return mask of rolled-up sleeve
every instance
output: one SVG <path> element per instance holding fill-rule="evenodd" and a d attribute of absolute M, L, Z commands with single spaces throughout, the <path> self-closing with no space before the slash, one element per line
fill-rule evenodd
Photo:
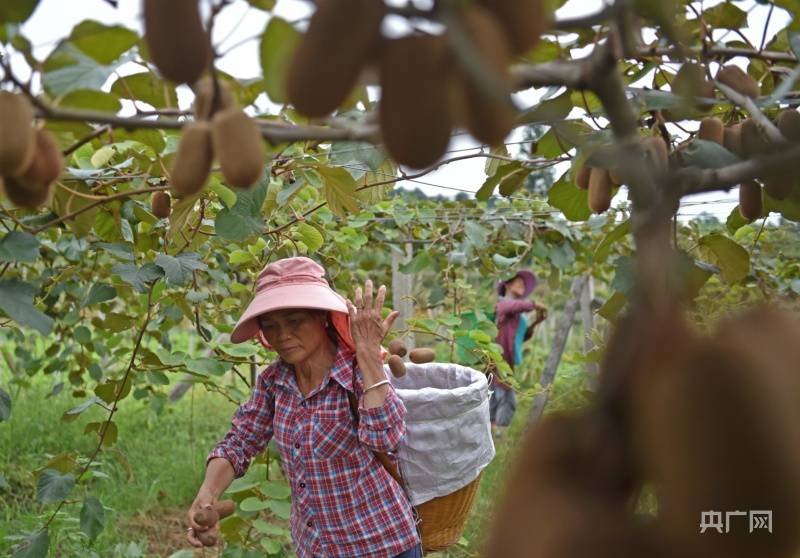
<path fill-rule="evenodd" d="M 251 459 L 263 450 L 271 439 L 273 434 L 274 397 L 265 378 L 271 369 L 267 369 L 259 377 L 256 388 L 248 401 L 240 405 L 234 415 L 230 428 L 224 437 L 207 457 L 206 463 L 215 458 L 224 458 L 230 462 L 237 478 L 243 476 L 249 467 Z"/>
<path fill-rule="evenodd" d="M 360 417 L 358 434 L 360 442 L 372 451 L 383 452 L 395 451 L 405 434 L 405 422 L 406 408 L 402 401 L 397 395 L 393 388 L 390 388 L 386 398 L 382 406 L 367 409 L 363 405 L 363 395 L 359 405 L 359 417 Z"/>

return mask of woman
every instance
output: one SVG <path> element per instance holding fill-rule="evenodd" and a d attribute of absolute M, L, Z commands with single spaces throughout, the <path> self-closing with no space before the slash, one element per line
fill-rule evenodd
<path fill-rule="evenodd" d="M 547 317 L 547 308 L 531 300 L 527 300 L 536 287 L 537 281 L 536 276 L 530 270 L 521 270 L 512 277 L 497 283 L 497 291 L 499 298 L 495 308 L 498 333 L 496 341 L 502 348 L 504 359 L 512 370 L 522 362 L 522 344 L 531 338 L 535 327 Z M 495 378 L 490 403 L 490 419 L 492 430 L 496 437 L 500 438 L 510 424 L 517 406 L 516 396 L 512 387 L 501 380 L 498 373 Z M 532 324 L 528 325 L 525 313 L 536 310 L 536 317 Z"/>
<path fill-rule="evenodd" d="M 411 507 L 403 491 L 382 466 L 373 452 L 394 452 L 405 432 L 405 408 L 386 378 L 382 363 L 381 342 L 399 314 L 393 311 L 385 320 L 380 319 L 386 290 L 381 285 L 373 302 L 372 281 L 356 291 L 353 304 L 333 291 L 324 278 L 325 270 L 307 257 L 287 258 L 267 265 L 258 278 L 255 297 L 237 323 L 230 337 L 235 344 L 255 337 L 278 354 L 278 359 L 259 375 L 252 397 L 238 408 L 229 431 L 208 457 L 205 479 L 189 512 L 189 543 L 200 546 L 197 533 L 206 529 L 192 521 L 195 512 L 214 503 L 232 481 L 245 473 L 253 456 L 262 451 L 274 435 L 293 494 L 290 526 L 298 558 L 369 556 L 375 558 L 415 558 L 422 555 Z M 349 405 L 347 391 L 353 392 L 358 399 L 357 422 Z"/>

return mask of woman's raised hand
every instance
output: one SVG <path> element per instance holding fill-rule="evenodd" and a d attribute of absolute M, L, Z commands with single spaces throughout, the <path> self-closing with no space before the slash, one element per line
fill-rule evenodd
<path fill-rule="evenodd" d="M 357 286 L 353 302 L 348 300 L 347 304 L 350 315 L 351 334 L 357 348 L 372 349 L 379 349 L 380 345 L 399 315 L 398 311 L 391 312 L 384 321 L 382 314 L 386 291 L 386 287 L 382 284 L 373 299 L 373 282 L 367 278 L 363 289 Z"/>

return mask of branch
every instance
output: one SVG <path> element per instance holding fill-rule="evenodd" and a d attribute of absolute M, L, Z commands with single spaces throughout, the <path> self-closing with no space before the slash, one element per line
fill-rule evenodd
<path fill-rule="evenodd" d="M 759 59 L 780 62 L 785 62 L 798 63 L 798 59 L 794 54 L 775 51 L 762 51 L 752 48 L 712 47 L 705 49 L 698 47 L 683 47 L 686 52 L 698 58 L 706 57 L 727 59 L 741 56 L 742 57 Z M 639 47 L 636 52 L 637 56 L 641 58 L 650 58 L 656 56 L 672 56 L 677 54 L 676 49 L 672 48 L 650 47 Z"/>
<path fill-rule="evenodd" d="M 518 91 L 528 89 L 533 87 L 560 86 L 578 90 L 587 88 L 589 84 L 587 77 L 591 63 L 589 57 L 584 59 L 555 61 L 536 64 L 521 64 L 512 66 L 510 70 L 513 82 L 513 90 Z"/>

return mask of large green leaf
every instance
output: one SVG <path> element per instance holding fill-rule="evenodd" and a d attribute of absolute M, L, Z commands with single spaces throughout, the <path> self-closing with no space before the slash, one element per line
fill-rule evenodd
<path fill-rule="evenodd" d="M 746 277 L 750 268 L 750 260 L 748 252 L 736 242 L 720 234 L 715 233 L 702 237 L 699 241 L 699 245 L 707 249 L 714 264 L 720 268 L 721 278 L 728 283 L 732 283 L 740 281 Z"/>
<path fill-rule="evenodd" d="M 38 310 L 33 304 L 34 298 L 39 289 L 32 285 L 15 279 L 8 280 L 0 280 L 0 308 L 12 319 L 21 325 L 33 328 L 42 334 L 47 336 L 52 330 L 55 320 Z"/>
<path fill-rule="evenodd" d="M 86 299 L 83 304 L 83 307 L 87 307 L 99 303 L 114 299 L 117 295 L 117 290 L 114 286 L 99 283 L 95 283 L 91 287 Z"/>
<path fill-rule="evenodd" d="M 268 186 L 268 178 L 264 177 L 255 188 L 237 193 L 236 204 L 231 208 L 223 208 L 217 215 L 215 221 L 215 228 L 218 236 L 223 239 L 228 240 L 242 241 L 263 231 L 265 224 L 262 214 L 262 210 Z"/>
<path fill-rule="evenodd" d="M 99 90 L 116 69 L 116 65 L 102 65 L 86 55 L 69 42 L 62 42 L 47 58 L 43 66 L 42 82 L 46 90 L 54 97 L 59 97 L 76 90 L 89 89 Z"/>
<path fill-rule="evenodd" d="M 731 29 L 735 30 L 747 27 L 747 12 L 746 12 L 732 3 L 725 1 L 703 11 L 703 18 L 704 24 L 710 27 L 715 28 Z"/>
<path fill-rule="evenodd" d="M 45 529 L 38 532 L 23 543 L 23 545 L 14 552 L 12 558 L 46 558 L 49 550 L 49 533 L 47 529 Z"/>
<path fill-rule="evenodd" d="M 111 272 L 119 276 L 122 280 L 132 285 L 138 292 L 147 292 L 149 284 L 159 279 L 164 276 L 164 271 L 158 266 L 152 263 L 147 263 L 140 267 L 132 264 L 113 264 Z"/>
<path fill-rule="evenodd" d="M 121 108 L 121 103 L 119 99 L 116 95 L 97 90 L 77 89 L 72 91 L 60 99 L 59 105 L 64 107 L 76 108 L 97 111 L 103 111 L 117 113 Z"/>
<path fill-rule="evenodd" d="M 168 84 L 151 72 L 144 72 L 120 77 L 111 87 L 111 92 L 121 98 L 143 102 L 157 108 L 177 107 L 177 95 L 174 87 Z"/>
<path fill-rule="evenodd" d="M 627 236 L 631 230 L 631 223 L 629 219 L 618 225 L 611 231 L 607 234 L 597 246 L 594 252 L 594 256 L 597 263 L 603 262 L 609 254 L 612 247 L 618 242 Z"/>
<path fill-rule="evenodd" d="M 107 65 L 113 62 L 138 42 L 139 38 L 137 33 L 119 25 L 107 26 L 96 21 L 85 20 L 74 27 L 70 36 L 70 41 L 81 51 L 101 64 Z"/>
<path fill-rule="evenodd" d="M 96 497 L 88 496 L 84 501 L 80 514 L 80 522 L 81 530 L 88 536 L 90 540 L 94 540 L 104 529 L 105 518 L 103 505 Z"/>
<path fill-rule="evenodd" d="M 701 139 L 695 139 L 680 152 L 684 163 L 688 166 L 692 166 L 702 168 L 720 168 L 738 163 L 740 160 L 736 155 L 729 151 L 724 147 L 715 142 Z"/>
<path fill-rule="evenodd" d="M 278 17 L 271 17 L 262 36 L 260 46 L 260 58 L 265 87 L 270 98 L 273 102 L 282 104 L 287 102 L 286 93 L 286 80 L 289 67 L 294 51 L 301 38 L 300 33 L 287 21 Z"/>
<path fill-rule="evenodd" d="M 427 250 L 422 249 L 417 251 L 413 258 L 407 263 L 399 266 L 400 273 L 409 274 L 416 274 L 423 270 L 431 268 L 434 264 L 434 261 L 430 254 Z"/>
<path fill-rule="evenodd" d="M 358 211 L 358 202 L 355 192 L 355 182 L 351 175 L 344 169 L 336 167 L 319 167 L 317 170 L 323 181 L 323 189 L 325 198 L 330 209 L 333 213 L 341 217 L 345 216 L 347 212 L 354 213 Z"/>
<path fill-rule="evenodd" d="M 579 189 L 573 184 L 565 179 L 566 175 L 563 177 L 552 186 L 548 194 L 548 200 L 551 205 L 561 211 L 568 220 L 573 221 L 586 221 L 591 215 L 591 211 L 588 206 L 588 198 L 587 191 Z"/>
<path fill-rule="evenodd" d="M 3 0 L 0 3 L 0 23 L 23 23 L 32 15 L 40 1 L 38 0 Z"/>
<path fill-rule="evenodd" d="M 11 231 L 0 239 L 0 262 L 31 262 L 36 260 L 39 256 L 39 242 L 37 238 L 30 233 L 19 231 Z"/>
<path fill-rule="evenodd" d="M 321 232 L 316 227 L 304 222 L 297 225 L 296 229 L 297 237 L 308 247 L 309 253 L 317 252 L 324 244 L 324 238 Z"/>
<path fill-rule="evenodd" d="M 173 257 L 165 254 L 159 254 L 155 260 L 156 265 L 163 269 L 166 278 L 168 282 L 174 285 L 182 285 L 187 283 L 191 279 L 193 270 L 202 270 L 207 269 L 207 265 L 199 259 L 199 255 L 195 253 L 183 253 Z"/>
<path fill-rule="evenodd" d="M 37 497 L 40 502 L 45 503 L 56 503 L 66 499 L 69 495 L 73 488 L 75 483 L 75 477 L 71 474 L 61 474 L 57 471 L 52 469 L 46 469 L 40 474 L 37 485 Z"/>

